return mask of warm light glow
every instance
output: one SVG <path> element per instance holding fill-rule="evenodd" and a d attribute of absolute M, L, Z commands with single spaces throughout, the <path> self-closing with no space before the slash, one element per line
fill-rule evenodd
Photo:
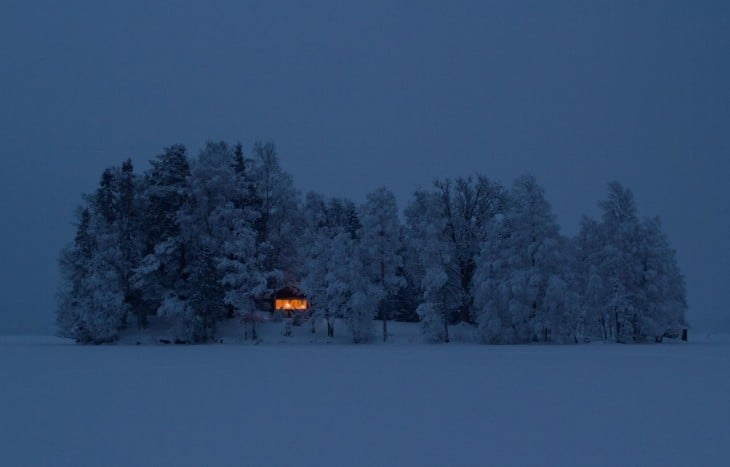
<path fill-rule="evenodd" d="M 275 306 L 276 310 L 307 310 L 307 299 L 275 299 Z"/>

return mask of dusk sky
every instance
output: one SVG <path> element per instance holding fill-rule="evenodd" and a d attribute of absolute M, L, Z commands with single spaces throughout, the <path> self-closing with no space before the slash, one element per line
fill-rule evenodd
<path fill-rule="evenodd" d="M 0 222 L 0 333 L 53 333 L 58 251 L 74 237 L 73 214 L 82 193 L 94 190 L 103 169 L 131 157 L 140 172 L 164 146 L 184 142 L 194 155 L 206 140 L 240 141 L 249 149 L 256 139 L 275 140 L 284 169 L 293 175 L 298 189 L 362 200 L 367 192 L 383 184 L 394 190 L 403 209 L 416 186 L 427 186 L 436 177 L 483 174 L 509 185 L 519 174 L 532 173 L 545 188 L 564 233 L 575 235 L 582 214 L 596 216 L 608 182 L 616 179 L 634 189 L 641 216 L 660 216 L 688 283 L 689 320 L 698 330 L 730 326 L 730 2 L 513 1 L 313 2 L 31 2 L 4 0 L 0 5 Z"/>

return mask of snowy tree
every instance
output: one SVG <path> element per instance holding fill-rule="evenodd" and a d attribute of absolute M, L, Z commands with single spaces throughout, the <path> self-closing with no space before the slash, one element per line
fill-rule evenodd
<path fill-rule="evenodd" d="M 128 311 L 128 305 L 125 301 L 124 278 L 119 266 L 123 261 L 123 253 L 119 247 L 117 233 L 110 224 L 101 218 L 92 218 L 92 230 L 96 244 L 96 250 L 88 263 L 84 280 L 85 292 L 82 302 L 82 318 L 84 330 L 88 334 L 80 339 L 81 342 L 98 344 L 116 340 Z"/>
<path fill-rule="evenodd" d="M 642 234 L 632 191 L 613 181 L 609 186 L 608 198 L 599 203 L 602 210 L 602 226 L 604 237 L 604 245 L 599 254 L 599 267 L 607 293 L 604 309 L 609 321 L 609 338 L 618 342 L 633 342 L 636 336 L 639 315 L 641 311 L 639 304 L 644 300 L 639 296 L 643 292 L 639 287 L 642 273 L 642 269 L 639 258 Z"/>
<path fill-rule="evenodd" d="M 370 339 L 373 321 L 378 305 L 385 293 L 384 289 L 372 281 L 358 253 L 360 248 L 356 239 L 346 232 L 341 232 L 329 241 L 327 254 L 328 258 L 327 269 L 325 277 L 326 289 L 325 293 L 328 318 L 340 315 L 344 317 L 350 328 L 354 343 L 364 343 Z"/>
<path fill-rule="evenodd" d="M 252 218 L 242 206 L 246 188 L 237 171 L 239 161 L 236 154 L 225 142 L 208 142 L 191 165 L 191 174 L 188 180 L 187 196 L 179 215 L 181 231 L 177 238 L 184 252 L 185 267 L 172 295 L 176 305 L 166 308 L 166 316 L 174 318 L 174 311 L 180 312 L 182 319 L 177 321 L 178 329 L 188 339 L 198 342 L 204 342 L 215 337 L 216 323 L 225 316 L 226 304 L 235 305 L 226 299 L 240 284 L 230 280 L 224 280 L 229 268 L 235 267 L 238 252 L 232 250 L 230 245 L 240 245 L 237 237 L 241 234 L 240 223 L 250 223 Z"/>
<path fill-rule="evenodd" d="M 350 200 L 333 198 L 327 201 L 322 195 L 315 193 L 307 193 L 304 205 L 304 220 L 305 228 L 300 241 L 300 249 L 304 258 L 304 272 L 301 284 L 308 297 L 311 310 L 313 331 L 318 322 L 323 321 L 327 323 L 328 337 L 333 337 L 335 321 L 345 315 L 350 297 L 350 284 L 345 283 L 351 274 L 344 264 L 355 259 L 346 257 L 343 251 L 354 248 L 360 227 L 360 223 L 356 205 Z M 356 248 L 351 254 L 357 256 Z"/>
<path fill-rule="evenodd" d="M 328 336 L 333 337 L 333 327 L 334 317 L 347 315 L 351 324 L 354 337 L 360 333 L 359 320 L 353 320 L 348 312 L 353 289 L 352 262 L 356 260 L 355 240 L 347 233 L 341 232 L 327 242 L 325 254 L 327 259 L 327 267 L 324 279 L 325 283 L 325 302 L 326 312 L 325 316 L 328 326 Z"/>
<path fill-rule="evenodd" d="M 435 180 L 434 191 L 418 190 L 406 211 L 407 231 L 413 254 L 418 255 L 418 260 L 410 270 L 418 273 L 424 300 L 419 308 L 428 329 L 436 333 L 431 336 L 445 342 L 449 342 L 448 327 L 450 323 L 465 322 L 474 323 L 473 306 L 473 290 L 476 261 L 482 244 L 493 234 L 491 221 L 503 210 L 504 192 L 502 186 L 480 175 L 477 179 L 469 178 L 459 178 L 453 183 L 449 180 Z"/>
<path fill-rule="evenodd" d="M 189 186 L 190 166 L 185 146 L 173 145 L 151 162 L 151 168 L 139 185 L 139 204 L 142 214 L 140 225 L 142 232 L 143 256 L 136 268 L 131 279 L 132 285 L 139 293 L 141 300 L 139 314 L 143 327 L 147 314 L 159 313 L 159 308 L 166 302 L 165 310 L 168 315 L 177 293 L 176 289 L 184 276 L 186 267 L 186 253 L 181 236 L 181 218 L 182 210 L 189 196 Z"/>
<path fill-rule="evenodd" d="M 660 340 L 666 334 L 677 334 L 685 325 L 686 298 L 683 278 L 678 268 L 674 251 L 670 247 L 657 219 L 639 220 L 633 194 L 629 189 L 616 182 L 611 182 L 607 199 L 599 203 L 602 210 L 602 218 L 600 223 L 585 218 L 577 240 L 578 259 L 576 269 L 581 271 L 586 279 L 581 283 L 582 306 L 590 334 L 595 338 L 619 342 L 641 342 L 649 340 Z"/>
<path fill-rule="evenodd" d="M 365 273 L 369 282 L 378 289 L 377 293 L 370 296 L 381 295 L 384 299 L 379 303 L 383 325 L 383 341 L 387 340 L 387 324 L 390 317 L 390 310 L 394 295 L 405 285 L 405 280 L 400 273 L 403 263 L 400 253 L 400 225 L 395 197 L 388 189 L 383 187 L 367 195 L 366 201 L 362 207 L 360 217 L 362 225 L 359 233 L 362 261 L 366 269 Z"/>
<path fill-rule="evenodd" d="M 581 220 L 579 233 L 573 241 L 574 249 L 574 270 L 576 279 L 576 287 L 579 293 L 579 333 L 587 340 L 597 340 L 606 339 L 609 331 L 608 326 L 609 319 L 604 304 L 607 300 L 607 289 L 603 282 L 603 278 L 599 269 L 600 257 L 604 242 L 603 234 L 600 224 L 594 220 L 584 216 Z"/>
<path fill-rule="evenodd" d="M 303 208 L 303 214 L 305 228 L 300 239 L 299 250 L 303 257 L 303 274 L 301 286 L 307 296 L 312 325 L 312 332 L 315 332 L 317 322 L 325 318 L 327 308 L 325 304 L 326 300 L 327 248 L 331 235 L 325 198 L 320 193 L 308 192 L 305 196 Z"/>
<path fill-rule="evenodd" d="M 77 342 L 98 344 L 116 340 L 128 311 L 128 305 L 125 301 L 124 279 L 121 267 L 124 263 L 123 253 L 120 248 L 115 216 L 112 208 L 114 197 L 108 195 L 112 193 L 110 171 L 105 171 L 99 188 L 95 194 L 86 198 L 92 205 L 81 211 L 79 225 L 74 243 L 62 252 L 60 267 L 62 280 L 59 292 L 59 308 L 57 312 L 57 322 L 62 335 L 76 339 Z"/>
<path fill-rule="evenodd" d="M 91 220 L 91 215 L 89 209 L 85 208 L 78 213 L 79 220 L 76 233 L 73 243 L 62 250 L 59 261 L 59 268 L 61 279 L 58 294 L 58 307 L 56 315 L 56 323 L 62 336 L 86 341 L 88 335 L 83 320 L 83 308 L 85 304 L 87 292 L 86 287 L 86 278 L 92 256 L 96 247 L 94 240 L 89 232 Z"/>
<path fill-rule="evenodd" d="M 185 202 L 188 194 L 188 178 L 190 174 L 190 166 L 185 145 L 174 145 L 164 149 L 164 152 L 151 161 L 151 169 L 146 175 L 144 182 L 140 187 L 141 195 L 144 201 L 143 210 L 144 214 L 143 225 L 146 235 L 146 253 L 150 253 L 161 243 L 179 234 L 180 229 L 179 220 L 179 211 Z"/>
<path fill-rule="evenodd" d="M 570 295 L 566 275 L 565 265 L 568 259 L 555 217 L 542 189 L 532 176 L 523 176 L 516 180 L 509 194 L 504 215 L 495 222 L 499 234 L 485 240 L 478 263 L 476 300 L 479 311 L 478 320 L 483 338 L 486 342 L 511 343 L 554 340 L 558 336 L 575 335 L 574 321 L 571 317 L 575 303 L 567 300 Z"/>
<path fill-rule="evenodd" d="M 279 278 L 270 288 L 275 289 L 287 283 L 295 282 L 301 274 L 297 239 L 301 234 L 301 216 L 299 210 L 299 194 L 296 190 L 291 176 L 281 169 L 274 142 L 257 142 L 254 146 L 253 184 L 257 203 L 254 207 L 257 213 L 255 226 L 259 236 L 257 241 L 270 245 L 264 262 L 271 278 Z"/>
<path fill-rule="evenodd" d="M 679 335 L 681 329 L 687 327 L 685 316 L 687 305 L 684 279 L 678 267 L 675 251 L 670 247 L 668 239 L 661 229 L 661 224 L 658 218 L 648 218 L 642 224 L 643 239 L 640 257 L 642 272 L 640 287 L 644 290 L 642 296 L 645 300 L 637 325 L 637 340 L 644 340 L 654 339 L 660 341 L 666 335 Z"/>
<path fill-rule="evenodd" d="M 124 294 L 124 300 L 128 307 L 129 311 L 136 315 L 137 327 L 143 327 L 145 320 L 139 291 L 135 290 L 132 284 L 134 270 L 139 263 L 143 253 L 143 248 L 141 240 L 142 234 L 139 223 L 142 216 L 136 192 L 139 181 L 134 172 L 133 162 L 129 159 L 122 164 L 121 169 L 115 169 L 115 175 L 117 195 L 117 218 L 116 222 L 119 248 L 121 253 L 119 268 L 122 279 Z M 123 325 L 127 325 L 128 318 L 125 314 Z"/>
<path fill-rule="evenodd" d="M 459 304 L 460 285 L 456 271 L 452 266 L 455 254 L 452 249 L 453 245 L 440 234 L 445 230 L 446 220 L 438 209 L 438 200 L 436 194 L 424 191 L 417 191 L 412 202 L 406 210 L 408 225 L 409 251 L 411 259 L 409 266 L 412 274 L 417 278 L 423 299 L 417 309 L 426 335 L 437 341 L 449 342 L 448 327 L 453 311 Z"/>
<path fill-rule="evenodd" d="M 219 263 L 219 268 L 223 275 L 222 280 L 225 290 L 225 303 L 233 308 L 251 329 L 252 339 L 257 340 L 256 321 L 260 301 L 272 293 L 269 285 L 272 281 L 264 265 L 268 245 L 256 243 L 256 232 L 252 225 L 252 221 L 245 216 L 234 219 L 233 228 L 233 234 L 223 247 L 224 254 Z"/>
<path fill-rule="evenodd" d="M 365 268 L 357 257 L 350 265 L 351 281 L 351 293 L 347 310 L 347 318 L 352 334 L 354 343 L 364 343 L 370 340 L 373 325 L 373 321 L 379 304 L 384 298 L 385 293 L 382 288 L 370 280 L 365 273 Z"/>

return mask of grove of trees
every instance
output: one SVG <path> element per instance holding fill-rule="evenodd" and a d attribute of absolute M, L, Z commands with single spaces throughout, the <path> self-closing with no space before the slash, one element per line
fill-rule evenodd
<path fill-rule="evenodd" d="M 335 324 L 345 322 L 355 344 L 375 339 L 375 318 L 383 323 L 377 338 L 388 340 L 388 320 L 420 320 L 425 337 L 435 342 L 448 342 L 453 325 L 466 326 L 484 343 L 581 342 L 595 340 L 626 343 L 656 341 L 685 327 L 686 291 L 674 252 L 657 218 L 640 219 L 631 190 L 616 182 L 609 184 L 599 220 L 583 218 L 579 232 L 573 239 L 562 235 L 543 189 L 532 176 L 521 176 L 509 188 L 483 176 L 435 180 L 430 189 L 418 189 L 401 214 L 392 191 L 382 187 L 370 193 L 362 204 L 313 192 L 302 196 L 294 187 L 293 178 L 280 167 L 274 143 L 256 143 L 248 158 L 240 145 L 209 141 L 195 158 L 181 145 L 170 146 L 151 161 L 148 171 L 136 173 L 130 160 L 103 172 L 97 189 L 84 196 L 76 214 L 76 237 L 61 253 L 57 321 L 61 334 L 82 343 L 113 343 L 125 328 L 146 328 L 151 315 L 167 321 L 175 338 L 189 342 L 208 342 L 216 338 L 217 326 L 223 319 L 246 319 L 269 309 L 271 295 L 285 287 L 294 287 L 307 294 L 311 324 L 325 323 L 329 337 L 335 334 Z"/>

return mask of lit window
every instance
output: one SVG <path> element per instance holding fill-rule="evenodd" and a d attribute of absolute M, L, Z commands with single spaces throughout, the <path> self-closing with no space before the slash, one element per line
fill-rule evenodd
<path fill-rule="evenodd" d="M 307 299 L 275 299 L 275 310 L 307 310 Z"/>

